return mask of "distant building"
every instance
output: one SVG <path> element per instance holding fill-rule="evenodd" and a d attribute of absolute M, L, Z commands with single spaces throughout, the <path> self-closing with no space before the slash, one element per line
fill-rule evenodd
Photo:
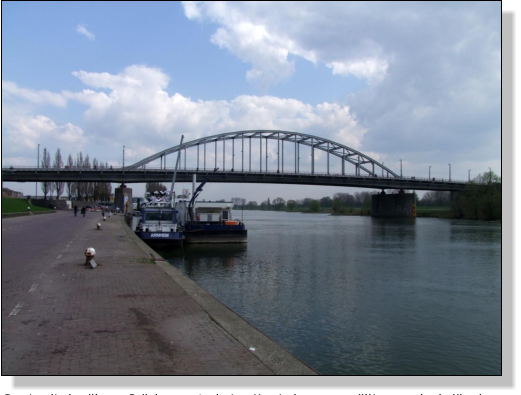
<path fill-rule="evenodd" d="M 11 190 L 7 188 L 2 188 L 2 197 L 17 198 L 22 198 L 23 196 L 22 192 L 19 192 Z"/>

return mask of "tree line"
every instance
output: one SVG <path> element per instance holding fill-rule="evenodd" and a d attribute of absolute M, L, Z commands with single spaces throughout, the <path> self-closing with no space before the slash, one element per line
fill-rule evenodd
<path fill-rule="evenodd" d="M 471 184 L 466 190 L 457 192 L 452 200 L 450 192 L 436 191 L 432 191 L 425 193 L 421 200 L 418 202 L 420 206 L 442 206 L 449 207 L 454 217 L 464 219 L 500 220 L 502 213 L 502 200 L 501 177 L 491 171 L 479 175 L 472 179 Z"/>
<path fill-rule="evenodd" d="M 231 199 L 235 206 L 241 207 L 252 210 L 272 210 L 279 211 L 284 210 L 293 211 L 296 209 L 317 212 L 322 208 L 327 209 L 332 209 L 334 213 L 336 207 L 345 206 L 361 207 L 366 205 L 370 206 L 371 195 L 379 192 L 357 192 L 353 194 L 345 193 L 335 193 L 332 199 L 329 195 L 319 199 L 307 198 L 292 200 L 294 199 L 286 200 L 280 196 L 272 200 L 269 198 L 259 204 L 257 201 L 250 201 L 246 202 L 246 199 L 237 197 Z"/>
<path fill-rule="evenodd" d="M 470 188 L 456 194 L 456 198 L 452 202 L 450 192 L 442 191 L 430 191 L 425 193 L 420 200 L 414 191 L 417 206 L 424 207 L 445 207 L 450 208 L 455 218 L 494 220 L 501 220 L 501 178 L 492 171 L 479 175 L 472 180 Z M 269 198 L 259 204 L 256 200 L 247 202 L 245 198 L 234 197 L 230 199 L 235 207 L 253 210 L 293 211 L 297 209 L 313 212 L 317 212 L 323 209 L 329 209 L 336 214 L 356 213 L 365 214 L 370 214 L 371 196 L 380 193 L 380 191 L 364 191 L 352 193 L 335 193 L 332 198 L 328 196 L 317 199 L 307 198 L 287 201 L 280 196 L 272 200 Z M 167 189 L 160 183 L 147 183 L 147 191 L 162 191 Z"/>
<path fill-rule="evenodd" d="M 502 192 L 501 177 L 491 171 L 480 175 L 473 179 L 470 188 L 457 194 L 455 199 L 451 204 L 451 209 L 456 218 L 491 220 L 501 220 L 502 212 Z"/>
<path fill-rule="evenodd" d="M 450 210 L 455 218 L 491 220 L 500 220 L 502 211 L 501 200 L 501 178 L 491 171 L 484 174 L 480 174 L 473 179 L 470 186 L 467 190 L 456 193 L 454 200 L 451 200 L 451 192 L 441 191 L 430 191 L 425 193 L 421 199 L 414 193 L 417 206 L 422 207 L 445 207 Z M 356 213 L 365 214 L 370 214 L 371 199 L 372 195 L 380 193 L 380 191 L 366 191 L 353 193 L 335 193 L 332 198 L 328 196 L 317 199 L 307 198 L 287 201 L 280 196 L 272 200 L 269 198 L 259 204 L 255 201 L 247 201 L 243 198 L 235 197 L 231 199 L 235 206 L 241 207 L 252 210 L 272 210 L 279 211 L 283 210 L 292 211 L 296 209 L 313 212 L 317 212 L 321 209 L 329 209 L 336 214 Z M 412 191 L 404 191 L 409 193 Z"/>
<path fill-rule="evenodd" d="M 82 182 L 76 181 L 66 182 L 58 181 L 52 182 L 46 181 L 40 183 L 42 191 L 44 195 L 44 200 L 47 200 L 47 196 L 55 195 L 57 200 L 65 191 L 69 201 L 74 197 L 78 201 L 86 200 L 99 201 L 109 201 L 112 193 L 112 186 L 110 182 Z M 75 161 L 70 153 L 65 163 L 61 154 L 60 148 L 58 148 L 51 164 L 51 157 L 48 150 L 44 148 L 41 163 L 41 168 L 48 169 L 109 169 L 108 163 L 99 162 L 96 158 L 90 160 L 89 155 L 83 156 L 81 151 L 76 157 Z"/>

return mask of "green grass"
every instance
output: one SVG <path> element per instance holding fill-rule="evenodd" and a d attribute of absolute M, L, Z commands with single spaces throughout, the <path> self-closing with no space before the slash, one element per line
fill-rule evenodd
<path fill-rule="evenodd" d="M 452 218 L 453 214 L 449 206 L 417 206 L 416 209 L 417 217 L 429 217 L 448 218 Z"/>
<path fill-rule="evenodd" d="M 416 207 L 417 211 L 420 210 L 423 212 L 435 212 L 446 211 L 450 210 L 450 207 L 448 206 L 421 206 L 417 205 Z"/>
<path fill-rule="evenodd" d="M 358 206 L 343 206 L 340 212 L 336 213 L 333 214 L 335 215 L 352 216 L 369 216 L 370 214 L 370 207 Z"/>
<path fill-rule="evenodd" d="M 2 210 L 1 208 L 2 213 L 16 213 L 27 212 L 27 207 L 31 207 L 31 211 L 54 211 L 49 209 L 39 207 L 29 204 L 27 200 L 25 199 L 10 198 L 6 198 L 2 197 Z"/>

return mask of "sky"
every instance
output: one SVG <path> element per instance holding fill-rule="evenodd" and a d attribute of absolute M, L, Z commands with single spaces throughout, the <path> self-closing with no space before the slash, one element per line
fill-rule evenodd
<path fill-rule="evenodd" d="M 307 2 L 285 3 L 252 2 L 2 2 L 2 166 L 37 166 L 38 143 L 41 156 L 45 147 L 53 157 L 58 147 L 65 158 L 80 153 L 117 167 L 122 165 L 124 145 L 126 166 L 179 143 L 182 134 L 187 141 L 215 134 L 245 130 L 270 129 L 306 133 L 335 141 L 361 151 L 399 173 L 401 158 L 404 176 L 428 177 L 449 178 L 449 163 L 452 180 L 462 180 L 492 170 L 501 176 L 501 2 Z M 201 197 L 209 200 L 242 197 L 248 200 L 320 198 L 339 192 L 358 192 L 354 188 L 252 184 L 207 184 Z M 34 195 L 36 183 L 4 183 L 4 187 Z M 134 197 L 143 195 L 144 184 L 132 184 Z M 276 151 L 269 149 L 270 163 L 276 162 Z M 180 183 L 176 189 L 189 187 Z"/>

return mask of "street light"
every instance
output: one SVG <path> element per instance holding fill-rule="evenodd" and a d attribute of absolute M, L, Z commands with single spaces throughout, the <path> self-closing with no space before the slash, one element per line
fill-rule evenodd
<path fill-rule="evenodd" d="M 468 172 L 468 182 L 470 182 L 470 173 L 471 169 L 469 169 Z"/>
<path fill-rule="evenodd" d="M 125 153 L 125 146 L 123 146 L 123 169 L 124 167 Z"/>
<path fill-rule="evenodd" d="M 489 167 L 489 184 L 491 184 L 491 167 Z"/>
<path fill-rule="evenodd" d="M 430 170 L 432 166 L 429 166 L 429 181 L 431 178 L 430 174 L 431 174 Z"/>
<path fill-rule="evenodd" d="M 39 156 L 40 148 L 40 144 L 38 144 L 38 150 L 37 163 L 37 167 L 39 170 Z M 37 200 L 37 192 L 38 184 L 36 181 L 36 188 L 35 197 Z"/>
<path fill-rule="evenodd" d="M 400 172 L 401 174 L 400 173 L 401 178 L 403 178 L 402 167 L 402 159 L 398 159 L 400 160 Z"/>
<path fill-rule="evenodd" d="M 383 176 L 383 170 L 384 172 L 383 168 L 384 162 L 382 162 L 382 178 Z"/>
<path fill-rule="evenodd" d="M 448 164 L 449 168 L 449 183 L 451 180 L 451 164 Z"/>

